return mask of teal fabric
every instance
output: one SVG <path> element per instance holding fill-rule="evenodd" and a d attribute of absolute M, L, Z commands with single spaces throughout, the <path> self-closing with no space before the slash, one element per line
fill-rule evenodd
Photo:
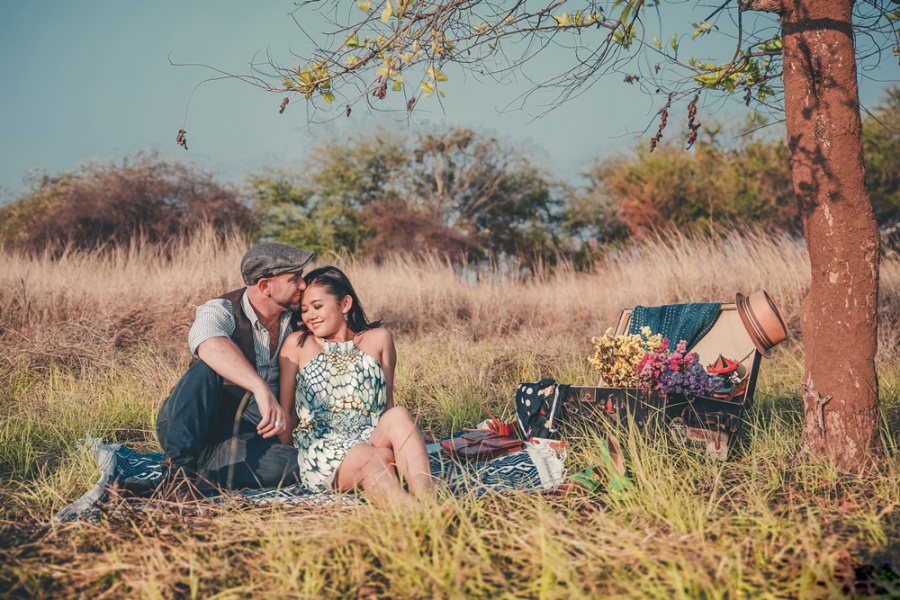
<path fill-rule="evenodd" d="M 650 328 L 652 334 L 659 333 L 670 340 L 670 348 L 674 349 L 675 345 L 682 340 L 687 341 L 688 350 L 692 349 L 710 330 L 718 317 L 721 303 L 686 303 L 652 307 L 634 306 L 631 320 L 628 330 L 628 334 L 638 334 L 645 325 Z"/>

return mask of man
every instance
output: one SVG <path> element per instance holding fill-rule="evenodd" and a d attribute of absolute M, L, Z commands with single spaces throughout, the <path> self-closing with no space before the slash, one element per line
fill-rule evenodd
<path fill-rule="evenodd" d="M 157 420 L 157 437 L 165 454 L 164 479 L 185 477 L 202 491 L 211 487 L 266 487 L 292 484 L 297 481 L 298 469 L 296 448 L 278 443 L 277 437 L 288 421 L 278 399 L 279 376 L 278 355 L 283 341 L 294 329 L 292 313 L 298 310 L 304 286 L 303 269 L 315 258 L 312 253 L 282 244 L 262 243 L 250 248 L 241 261 L 242 277 L 247 287 L 211 300 L 199 307 L 188 337 L 189 348 L 196 359 L 160 408 Z"/>

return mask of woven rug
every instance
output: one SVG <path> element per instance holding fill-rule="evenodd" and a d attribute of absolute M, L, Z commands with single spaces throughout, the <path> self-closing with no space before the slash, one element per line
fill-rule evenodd
<path fill-rule="evenodd" d="M 482 462 L 459 463 L 438 452 L 429 454 L 432 474 L 438 485 L 456 495 L 471 494 L 478 496 L 493 492 L 550 490 L 560 485 L 566 477 L 565 450 L 558 451 L 546 443 L 538 442 L 525 444 L 525 449 L 488 461 Z M 140 454 L 122 444 L 108 444 L 97 438 L 87 438 L 80 443 L 90 446 L 101 474 L 99 479 L 86 493 L 57 513 L 54 518 L 59 521 L 98 519 L 109 497 L 108 487 L 118 480 L 129 478 L 153 480 L 161 477 L 163 455 L 158 453 Z M 300 483 L 286 487 L 239 490 L 230 491 L 216 500 L 237 498 L 257 504 L 277 502 L 293 505 L 313 505 L 364 502 L 363 496 L 355 494 L 321 493 L 311 492 Z"/>

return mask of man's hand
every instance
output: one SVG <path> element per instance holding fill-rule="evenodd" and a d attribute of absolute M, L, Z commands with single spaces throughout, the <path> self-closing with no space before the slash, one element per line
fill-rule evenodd
<path fill-rule="evenodd" d="M 261 420 L 257 427 L 257 432 L 264 438 L 270 438 L 284 431 L 286 427 L 286 417 L 283 409 L 267 385 L 254 394 L 261 417 Z"/>
<path fill-rule="evenodd" d="M 215 337 L 202 342 L 197 350 L 198 356 L 225 379 L 253 393 L 262 419 L 257 428 L 258 433 L 267 439 L 283 431 L 287 425 L 285 412 L 266 383 L 247 360 L 234 342 L 226 337 Z"/>

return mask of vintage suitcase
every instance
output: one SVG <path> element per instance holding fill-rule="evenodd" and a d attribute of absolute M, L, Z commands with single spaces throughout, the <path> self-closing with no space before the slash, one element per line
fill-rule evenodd
<path fill-rule="evenodd" d="M 624 424 L 629 417 L 640 427 L 645 426 L 653 409 L 660 406 L 659 394 L 646 389 L 634 388 L 620 388 L 577 386 L 569 386 L 562 400 L 562 409 L 564 430 L 571 435 L 582 429 L 592 429 L 599 419 L 605 418 L 617 425 Z"/>
<path fill-rule="evenodd" d="M 727 458 L 728 446 L 740 429 L 746 409 L 751 405 L 761 356 L 748 332 L 734 303 L 722 303 L 712 329 L 690 350 L 697 353 L 701 364 L 705 366 L 714 363 L 720 355 L 738 362 L 738 372 L 742 381 L 721 397 L 697 397 L 690 401 L 682 395 L 665 395 L 637 388 L 608 388 L 600 381 L 597 387 L 571 387 L 563 402 L 567 423 L 571 430 L 580 426 L 590 426 L 602 418 L 619 425 L 626 419 L 632 419 L 641 428 L 657 416 L 667 429 L 671 438 L 679 442 L 704 447 L 709 455 L 723 460 Z M 632 309 L 624 309 L 615 330 L 616 335 L 626 335 L 631 321 Z"/>

